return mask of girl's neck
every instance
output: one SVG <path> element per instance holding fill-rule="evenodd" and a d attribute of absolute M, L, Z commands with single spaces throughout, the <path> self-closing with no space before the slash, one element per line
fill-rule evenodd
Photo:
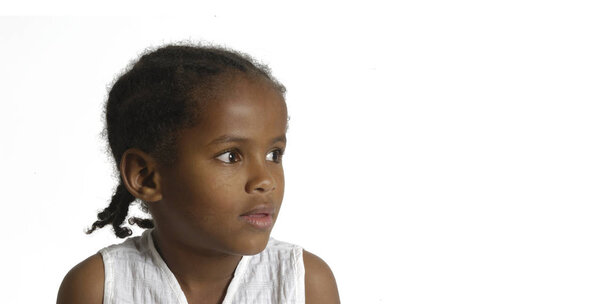
<path fill-rule="evenodd" d="M 207 251 L 203 252 L 193 251 L 162 235 L 159 229 L 155 228 L 152 232 L 152 236 L 156 249 L 179 283 L 187 298 L 190 304 L 194 301 L 189 301 L 190 297 L 195 298 L 205 294 L 202 298 L 219 296 L 222 301 L 237 266 L 243 256 L 232 255 Z"/>

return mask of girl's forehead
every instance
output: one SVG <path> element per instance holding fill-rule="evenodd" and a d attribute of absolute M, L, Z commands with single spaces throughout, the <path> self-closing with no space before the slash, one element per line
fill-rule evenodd
<path fill-rule="evenodd" d="M 207 103 L 203 108 L 197 126 L 192 128 L 196 136 L 203 142 L 207 143 L 219 137 L 227 136 L 234 137 L 242 137 L 259 141 L 285 135 L 287 127 L 287 108 L 284 100 L 280 93 L 270 86 L 246 82 L 238 84 L 222 93 L 220 97 Z"/>

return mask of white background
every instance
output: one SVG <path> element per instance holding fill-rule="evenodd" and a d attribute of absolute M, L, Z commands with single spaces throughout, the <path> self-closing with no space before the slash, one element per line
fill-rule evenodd
<path fill-rule="evenodd" d="M 300 245 L 322 257 L 334 271 L 343 303 L 599 303 L 600 299 L 600 103 L 600 9 L 590 1 L 412 1 L 389 4 L 314 3 L 189 6 L 159 2 L 131 3 L 111 2 L 84 7 L 81 3 L 23 2 L 22 7 L 2 7 L 4 13 L 89 15 L 84 17 L 0 18 L 0 149 L 2 208 L 0 224 L 2 303 L 53 303 L 61 280 L 69 269 L 101 248 L 118 241 L 107 228 L 89 236 L 82 233 L 108 203 L 115 183 L 112 166 L 101 140 L 103 102 L 112 79 L 146 47 L 187 39 L 219 43 L 248 53 L 270 66 L 277 78 L 287 86 L 290 127 L 284 161 L 287 185 L 283 208 L 272 236 Z M 100 14 L 125 15 L 150 10 L 153 17 L 91 17 Z"/>

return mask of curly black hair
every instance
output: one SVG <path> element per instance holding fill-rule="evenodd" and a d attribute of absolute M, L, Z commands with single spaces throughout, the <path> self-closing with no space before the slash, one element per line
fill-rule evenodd
<path fill-rule="evenodd" d="M 234 76 L 239 75 L 266 80 L 284 97 L 286 88 L 272 76 L 269 67 L 258 63 L 248 55 L 222 47 L 188 44 L 171 44 L 147 51 L 137 60 L 131 63 L 122 75 L 116 79 L 109 92 L 105 107 L 105 128 L 102 134 L 108 139 L 107 151 L 111 151 L 118 173 L 123 153 L 129 148 L 137 148 L 155 157 L 159 164 L 167 166 L 176 161 L 175 145 L 180 130 L 194 126 L 197 122 L 203 105 L 207 101 L 212 100 L 229 85 Z M 126 219 L 130 205 L 137 199 L 124 187 L 123 178 L 119 173 L 119 183 L 115 190 L 109 205 L 102 211 L 97 214 L 97 219 L 86 232 L 88 234 L 111 223 L 116 237 L 124 238 L 132 234 L 131 228 L 121 226 Z M 154 228 L 154 220 L 131 217 L 128 221 L 130 225 L 135 224 L 143 228 Z M 142 201 L 142 209 L 147 211 L 147 204 Z"/>

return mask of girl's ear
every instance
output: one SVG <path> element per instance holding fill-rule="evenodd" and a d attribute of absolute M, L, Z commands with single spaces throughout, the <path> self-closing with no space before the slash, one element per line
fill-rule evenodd
<path fill-rule="evenodd" d="M 132 195 L 141 200 L 149 203 L 159 201 L 162 199 L 162 194 L 160 188 L 160 177 L 157 168 L 156 161 L 148 154 L 136 148 L 131 148 L 123 153 L 120 165 L 120 173 L 123 179 L 124 185 Z"/>

